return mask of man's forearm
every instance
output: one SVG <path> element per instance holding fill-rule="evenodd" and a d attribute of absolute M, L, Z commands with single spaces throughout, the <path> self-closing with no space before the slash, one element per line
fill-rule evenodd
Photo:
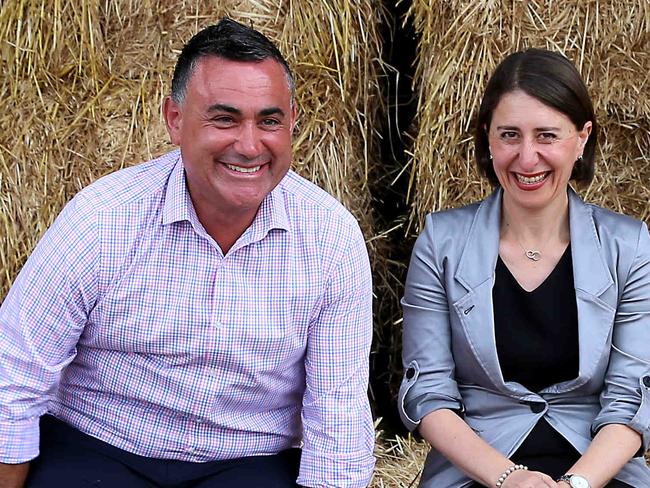
<path fill-rule="evenodd" d="M 22 488 L 24 484 L 28 471 L 29 463 L 13 464 L 6 464 L 0 463 L 0 488 Z"/>

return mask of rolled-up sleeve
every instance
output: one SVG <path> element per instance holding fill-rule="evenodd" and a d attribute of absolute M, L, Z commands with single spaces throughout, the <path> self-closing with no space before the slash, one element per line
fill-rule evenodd
<path fill-rule="evenodd" d="M 355 227 L 346 238 L 341 238 L 334 246 L 343 245 L 328 280 L 320 311 L 310 325 L 305 363 L 306 381 L 302 417 L 304 442 L 298 484 L 309 487 L 334 487 L 359 488 L 367 486 L 371 478 L 375 461 L 373 454 L 375 434 L 367 393 L 369 368 L 369 355 L 372 336 L 372 286 L 370 268 L 364 241 L 359 228 Z"/>
<path fill-rule="evenodd" d="M 602 409 L 592 424 L 592 432 L 597 432 L 602 426 L 613 423 L 626 425 L 638 432 L 643 438 L 643 452 L 650 447 L 650 238 L 646 224 L 641 224 L 633 260 L 626 278 L 621 285 L 622 289 L 615 317 L 609 366 L 605 378 L 604 388 L 600 396 Z"/>
<path fill-rule="evenodd" d="M 417 240 L 411 258 L 402 302 L 404 318 L 402 355 L 404 370 L 404 375 L 399 392 L 398 403 L 399 411 L 402 421 L 409 430 L 415 430 L 424 416 L 433 411 L 444 408 L 455 410 L 462 410 L 462 402 L 455 378 L 455 366 L 451 349 L 451 334 L 448 299 L 444 284 L 443 257 L 437 255 L 435 249 L 433 217 L 429 215 L 424 230 Z"/>

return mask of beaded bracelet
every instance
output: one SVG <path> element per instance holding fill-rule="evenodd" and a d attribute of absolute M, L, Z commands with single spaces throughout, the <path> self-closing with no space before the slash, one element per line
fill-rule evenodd
<path fill-rule="evenodd" d="M 496 488 L 500 488 L 505 481 L 508 476 L 514 472 L 518 470 L 528 470 L 528 467 L 520 464 L 518 464 L 510 467 L 504 471 L 504 472 L 499 478 L 496 483 Z"/>

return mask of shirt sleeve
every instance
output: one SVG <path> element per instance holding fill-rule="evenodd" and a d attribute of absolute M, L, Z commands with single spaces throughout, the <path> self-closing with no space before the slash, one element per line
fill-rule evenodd
<path fill-rule="evenodd" d="M 602 409 L 591 426 L 594 433 L 606 424 L 615 423 L 627 425 L 641 434 L 643 441 L 643 449 L 640 455 L 650 447 L 650 264 L 650 237 L 646 225 L 642 223 L 632 264 L 624 282 L 615 317 L 609 366 L 605 378 L 605 383 L 600 398 Z"/>
<path fill-rule="evenodd" d="M 320 311 L 310 325 L 305 362 L 306 382 L 302 413 L 303 433 L 303 446 L 298 484 L 309 487 L 366 487 L 370 481 L 375 461 L 373 454 L 375 435 L 367 394 L 370 346 L 372 337 L 372 289 L 370 268 L 366 248 L 360 231 L 357 225 L 346 249 L 344 248 L 330 275 Z"/>
<path fill-rule="evenodd" d="M 459 411 L 463 409 L 462 400 L 455 378 L 455 365 L 452 353 L 448 301 L 443 279 L 443 273 L 441 261 L 444 257 L 438 257 L 434 251 L 434 232 L 433 217 L 429 215 L 422 233 L 418 238 L 414 247 L 409 267 L 402 304 L 404 316 L 402 354 L 404 369 L 404 377 L 401 384 L 398 399 L 399 412 L 403 423 L 411 431 L 415 430 L 424 416 L 433 411 L 444 408 Z"/>
<path fill-rule="evenodd" d="M 80 197 L 76 197 L 65 208 L 38 244 L 16 279 L 0 309 L 0 423 L 0 463 L 14 464 L 29 461 L 39 454 L 39 417 L 47 410 L 48 402 L 55 391 L 62 371 L 76 356 L 75 346 L 86 322 L 87 314 L 97 295 L 97 268 L 98 254 L 94 219 L 81 209 Z"/>

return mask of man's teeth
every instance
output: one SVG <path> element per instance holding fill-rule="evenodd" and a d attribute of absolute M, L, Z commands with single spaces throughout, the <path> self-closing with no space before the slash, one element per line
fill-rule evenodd
<path fill-rule="evenodd" d="M 261 168 L 261 165 L 256 166 L 248 168 L 227 164 L 226 165 L 227 167 L 232 170 L 243 173 L 253 173 L 257 171 Z"/>
<path fill-rule="evenodd" d="M 518 174 L 516 174 L 517 180 L 524 184 L 532 184 L 537 183 L 543 180 L 547 175 L 547 173 L 545 172 L 533 177 L 528 177 Z"/>

